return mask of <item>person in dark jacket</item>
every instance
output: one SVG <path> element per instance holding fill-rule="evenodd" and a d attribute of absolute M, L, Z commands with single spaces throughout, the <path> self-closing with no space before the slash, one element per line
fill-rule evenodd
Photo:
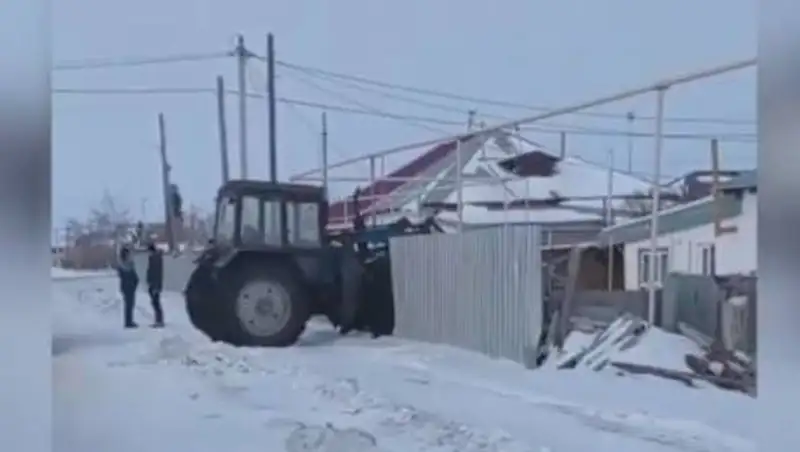
<path fill-rule="evenodd" d="M 160 297 L 163 287 L 163 257 L 161 252 L 157 249 L 153 243 L 148 244 L 149 255 L 146 276 L 148 287 L 148 291 L 154 312 L 155 318 L 154 327 L 164 327 L 164 322 L 163 310 L 161 304 Z"/>
<path fill-rule="evenodd" d="M 129 248 L 123 247 L 120 251 L 120 258 L 117 267 L 117 271 L 120 281 L 120 287 L 123 298 L 124 308 L 124 328 L 136 328 L 137 326 L 133 319 L 135 304 L 135 295 L 139 283 L 139 279 Z"/>

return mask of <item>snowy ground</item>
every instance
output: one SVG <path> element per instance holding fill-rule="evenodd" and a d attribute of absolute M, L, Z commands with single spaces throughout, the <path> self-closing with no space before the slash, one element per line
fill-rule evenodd
<path fill-rule="evenodd" d="M 673 382 L 647 377 L 625 377 L 589 371 L 525 370 L 515 364 L 457 350 L 391 338 L 337 337 L 326 324 L 312 325 L 299 346 L 287 349 L 238 349 L 208 342 L 187 323 L 178 294 L 166 294 L 168 329 L 121 330 L 122 319 L 116 281 L 108 275 L 53 275 L 54 330 L 53 353 L 55 451 L 68 452 L 111 450 L 118 452 L 187 450 L 192 452 L 305 451 L 384 451 L 489 452 L 542 451 L 563 452 L 752 451 L 754 399 L 711 388 L 691 389 Z M 138 312 L 140 324 L 149 322 L 149 302 L 140 295 Z"/>

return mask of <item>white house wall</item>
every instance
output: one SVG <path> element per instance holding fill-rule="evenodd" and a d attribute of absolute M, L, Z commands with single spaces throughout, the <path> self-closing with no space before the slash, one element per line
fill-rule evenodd
<path fill-rule="evenodd" d="M 743 201 L 742 214 L 723 222 L 725 226 L 736 226 L 737 232 L 714 237 L 714 224 L 706 224 L 693 228 L 662 235 L 658 237 L 658 246 L 669 249 L 669 270 L 685 273 L 702 274 L 702 246 L 714 243 L 716 250 L 716 274 L 749 273 L 756 270 L 757 256 L 756 247 L 757 217 L 756 213 L 757 199 L 756 195 L 748 194 Z M 639 250 L 650 250 L 650 239 L 626 243 L 624 248 L 625 290 L 639 290 Z"/>

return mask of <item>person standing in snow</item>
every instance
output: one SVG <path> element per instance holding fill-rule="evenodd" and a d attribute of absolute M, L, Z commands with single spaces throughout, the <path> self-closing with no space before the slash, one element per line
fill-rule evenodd
<path fill-rule="evenodd" d="M 163 287 L 163 256 L 160 250 L 157 249 L 154 243 L 148 243 L 148 264 L 146 276 L 148 287 L 148 291 L 154 312 L 155 320 L 153 327 L 159 328 L 164 326 L 164 317 L 160 297 Z"/>
<path fill-rule="evenodd" d="M 139 283 L 139 279 L 129 248 L 126 246 L 120 250 L 119 262 L 117 266 L 117 271 L 120 281 L 120 289 L 123 297 L 124 311 L 124 328 L 136 328 L 137 326 L 133 319 L 135 304 L 135 295 Z"/>

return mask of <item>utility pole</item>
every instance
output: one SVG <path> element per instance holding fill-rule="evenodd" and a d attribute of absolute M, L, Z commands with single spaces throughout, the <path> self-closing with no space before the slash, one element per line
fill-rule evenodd
<path fill-rule="evenodd" d="M 173 227 L 170 182 L 170 172 L 171 168 L 168 162 L 167 155 L 167 145 L 165 119 L 163 113 L 159 113 L 158 118 L 159 140 L 159 146 L 161 163 L 163 192 L 165 213 L 165 230 L 170 251 L 175 251 L 175 240 Z"/>
<path fill-rule="evenodd" d="M 615 177 L 614 165 L 615 157 L 613 149 L 609 149 L 608 154 L 607 192 L 605 206 L 605 221 L 606 227 L 612 226 L 614 222 L 614 208 L 613 204 L 614 194 L 614 175 Z M 611 235 L 609 235 L 609 240 L 607 249 L 608 261 L 607 288 L 609 292 L 613 290 L 614 286 L 614 244 Z"/>
<path fill-rule="evenodd" d="M 277 172 L 277 157 L 276 124 L 276 108 L 275 85 L 275 62 L 274 37 L 272 33 L 267 34 L 267 60 L 268 72 L 267 77 L 268 109 L 269 121 L 268 125 L 269 129 L 269 152 L 270 174 L 270 181 L 274 183 L 278 181 Z"/>
<path fill-rule="evenodd" d="M 140 200 L 140 221 L 145 222 L 147 222 L 146 211 L 147 198 L 143 196 Z"/>
<path fill-rule="evenodd" d="M 714 233 L 715 237 L 736 232 L 737 228 L 734 226 L 724 226 L 722 222 L 720 209 L 722 200 L 720 189 L 720 170 L 719 147 L 719 140 L 715 138 L 710 141 L 710 148 L 712 168 L 712 199 L 713 213 Z"/>
<path fill-rule="evenodd" d="M 627 122 L 627 168 L 628 174 L 633 172 L 633 131 L 634 127 L 635 115 L 633 111 L 629 111 L 626 116 Z"/>
<path fill-rule="evenodd" d="M 222 184 L 226 183 L 230 179 L 229 174 L 229 163 L 228 148 L 227 127 L 225 109 L 225 94 L 224 81 L 222 76 L 218 76 L 216 82 L 218 118 L 220 144 L 221 162 L 221 166 Z"/>
<path fill-rule="evenodd" d="M 328 169 L 328 136 L 327 117 L 326 112 L 322 112 L 321 119 L 322 124 L 321 141 L 321 161 L 323 186 L 327 198 L 329 192 Z"/>
<path fill-rule="evenodd" d="M 247 138 L 247 88 L 246 75 L 247 61 L 250 56 L 250 52 L 246 49 L 243 36 L 239 35 L 237 39 L 237 45 L 235 50 L 235 54 L 238 64 L 238 84 L 239 106 L 239 140 L 240 162 L 240 179 L 248 179 Z"/>

